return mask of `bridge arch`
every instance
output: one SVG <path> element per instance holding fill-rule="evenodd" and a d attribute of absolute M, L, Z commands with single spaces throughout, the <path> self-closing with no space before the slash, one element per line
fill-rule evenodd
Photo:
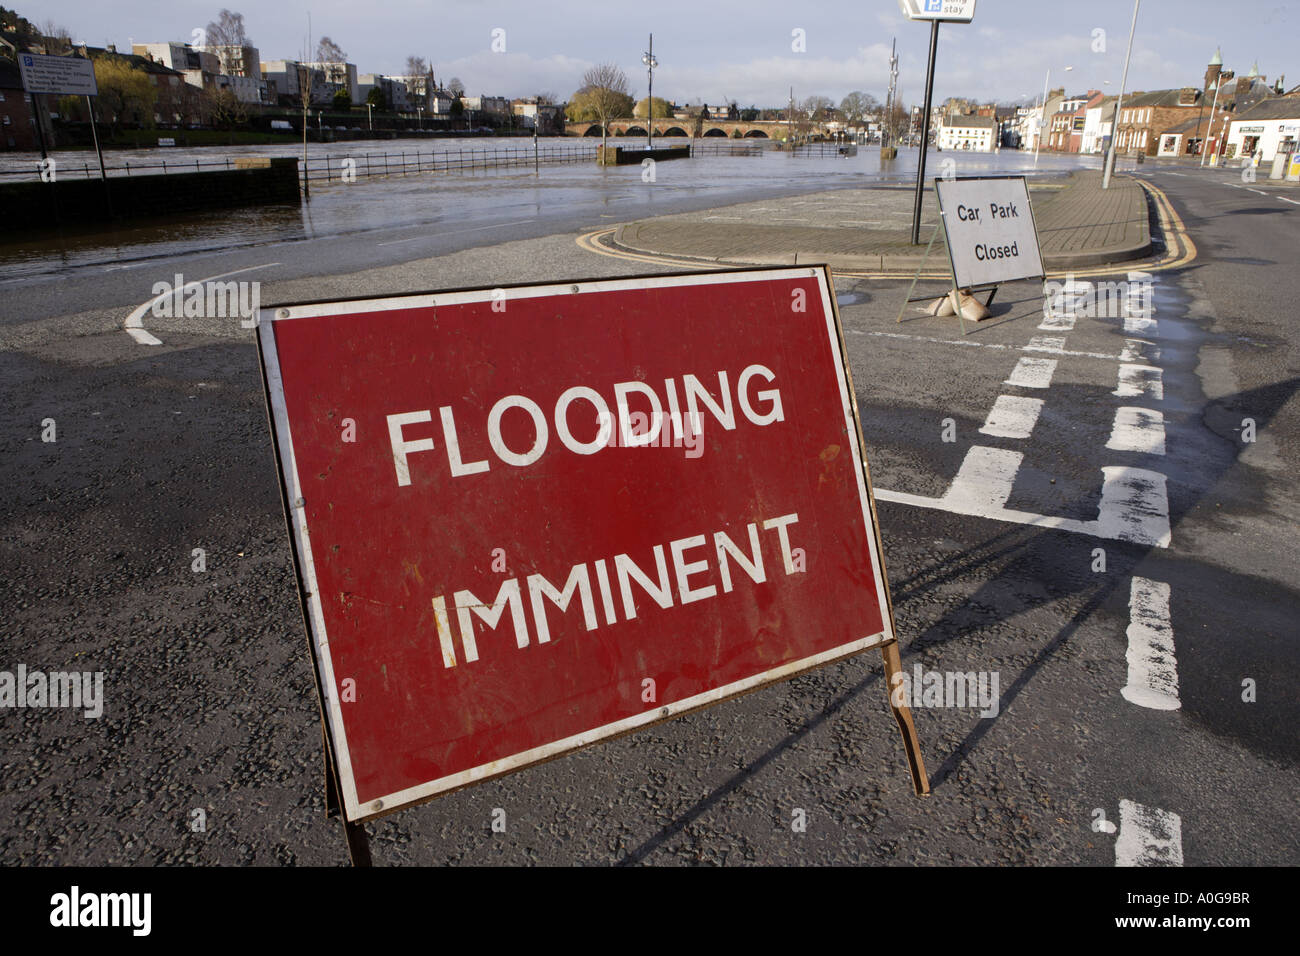
<path fill-rule="evenodd" d="M 703 132 L 703 137 L 727 137 L 728 135 L 725 129 L 717 127 L 713 127 Z"/>
<path fill-rule="evenodd" d="M 769 137 L 765 131 L 761 129 L 752 129 L 744 133 L 744 138 L 759 138 L 768 139 Z"/>

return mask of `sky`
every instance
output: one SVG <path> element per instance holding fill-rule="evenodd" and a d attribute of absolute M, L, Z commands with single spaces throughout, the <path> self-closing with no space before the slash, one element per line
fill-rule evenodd
<path fill-rule="evenodd" d="M 324 34 L 340 45 L 361 73 L 401 73 L 408 54 L 426 57 L 440 82 L 459 77 L 470 95 L 528 96 L 547 91 L 564 101 L 580 86 L 584 70 L 599 62 L 614 62 L 626 72 L 632 94 L 644 97 L 648 78 L 640 61 L 653 31 L 655 57 L 654 94 L 682 103 L 783 106 L 789 97 L 827 96 L 835 102 L 854 89 L 885 99 L 891 39 L 898 38 L 900 100 L 908 105 L 923 101 L 930 26 L 905 20 L 896 0 L 707 0 L 463 0 L 459 3 L 406 0 L 360 3 L 350 0 L 285 0 L 256 6 L 244 0 L 225 0 L 245 18 L 246 32 L 264 60 L 302 58 L 309 30 L 313 45 Z M 1118 91 L 1134 4 L 1129 0 L 977 0 L 974 22 L 940 26 L 935 83 L 936 103 L 951 95 L 986 101 L 1030 103 L 1041 96 L 1049 70 L 1052 89 Z M 1226 68 L 1244 75 L 1255 61 L 1270 81 L 1285 73 L 1288 89 L 1300 83 L 1300 5 L 1272 0 L 1236 7 L 1218 0 L 1145 0 L 1139 12 L 1127 90 L 1136 91 L 1201 85 L 1207 62 L 1220 46 Z M 208 0 L 51 0 L 6 0 L 8 5 L 40 26 L 50 19 L 92 46 L 113 43 L 123 52 L 134 42 L 188 41 L 222 9 Z"/>

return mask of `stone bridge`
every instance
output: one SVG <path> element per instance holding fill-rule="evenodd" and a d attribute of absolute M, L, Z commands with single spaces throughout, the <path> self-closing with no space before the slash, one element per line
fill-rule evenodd
<path fill-rule="evenodd" d="M 705 137 L 730 138 L 782 139 L 786 137 L 788 127 L 786 123 L 778 121 L 755 121 L 749 122 L 713 119 L 704 121 L 701 135 Z M 654 136 L 659 137 L 691 137 L 696 122 L 692 119 L 656 118 L 654 120 Z M 610 136 L 647 136 L 647 119 L 628 118 L 613 120 L 608 123 Z M 566 123 L 566 135 L 597 137 L 602 135 L 601 125 L 597 123 Z"/>

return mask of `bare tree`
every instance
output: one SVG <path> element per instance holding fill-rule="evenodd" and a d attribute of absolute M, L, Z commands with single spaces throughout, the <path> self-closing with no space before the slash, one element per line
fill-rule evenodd
<path fill-rule="evenodd" d="M 588 103 L 598 116 L 602 131 L 602 149 L 607 147 L 608 121 L 629 95 L 627 76 L 614 63 L 604 63 L 592 67 L 584 73 L 582 91 L 585 95 Z"/>
<path fill-rule="evenodd" d="M 252 46 L 244 27 L 243 15 L 223 8 L 220 12 L 217 21 L 207 24 L 205 40 L 206 46 L 217 54 L 220 60 L 222 72 L 228 74 L 256 75 L 260 66 L 243 63 L 244 48 Z"/>
<path fill-rule="evenodd" d="M 840 110 L 844 115 L 846 123 L 851 126 L 860 126 L 866 117 L 879 109 L 879 103 L 873 95 L 859 91 L 853 91 L 846 95 L 841 102 Z"/>
<path fill-rule="evenodd" d="M 427 110 L 429 106 L 429 96 L 432 79 L 431 74 L 431 69 L 423 57 L 411 55 L 406 58 L 405 68 L 407 80 L 408 98 L 408 104 L 421 106 Z M 413 85 L 412 80 L 416 77 L 424 78 L 417 87 Z M 416 99 L 414 103 L 409 102 L 411 98 Z"/>
<path fill-rule="evenodd" d="M 448 91 L 456 98 L 463 96 L 465 92 L 465 87 L 461 80 L 457 77 L 452 77 L 448 83 Z"/>
<path fill-rule="evenodd" d="M 65 55 L 71 52 L 73 45 L 69 30 L 65 27 L 56 23 L 52 18 L 48 18 L 38 29 L 43 41 L 44 50 L 47 55 Z"/>
<path fill-rule="evenodd" d="M 206 45 L 210 47 L 231 46 L 247 46 L 252 45 L 247 36 L 244 24 L 243 15 L 223 8 L 220 12 L 217 20 L 208 24 L 206 30 Z"/>
<path fill-rule="evenodd" d="M 327 36 L 323 36 L 318 43 L 316 55 L 318 62 L 327 64 L 340 63 L 345 63 L 347 59 L 347 54 L 333 41 Z"/>

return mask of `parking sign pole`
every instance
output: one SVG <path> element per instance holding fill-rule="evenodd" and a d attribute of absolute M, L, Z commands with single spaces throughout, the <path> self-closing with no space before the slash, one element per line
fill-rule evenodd
<path fill-rule="evenodd" d="M 929 132 L 938 31 L 940 20 L 931 20 L 930 48 L 925 91 L 924 110 L 922 121 L 919 162 L 915 195 L 911 241 L 911 245 L 919 245 L 919 237 L 926 163 L 926 156 Z"/>

